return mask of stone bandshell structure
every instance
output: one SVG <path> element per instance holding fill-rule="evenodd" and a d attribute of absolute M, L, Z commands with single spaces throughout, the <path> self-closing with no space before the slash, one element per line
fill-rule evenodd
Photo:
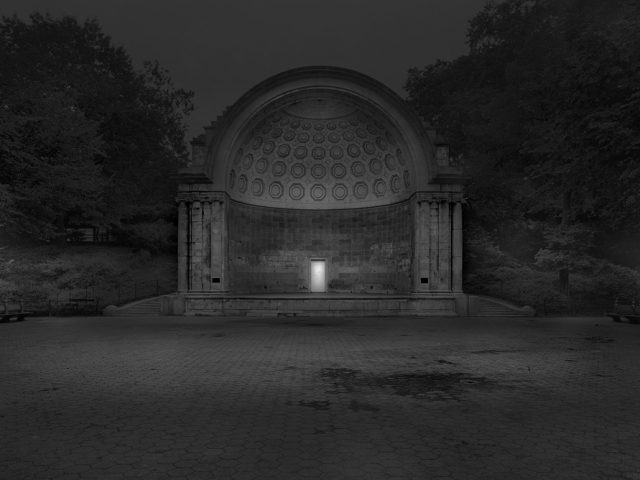
<path fill-rule="evenodd" d="M 322 260 L 326 265 L 324 292 L 350 294 L 453 294 L 462 292 L 462 186 L 464 179 L 460 168 L 436 153 L 435 136 L 394 92 L 369 77 L 346 69 L 327 67 L 308 67 L 288 71 L 265 80 L 245 94 L 194 141 L 191 164 L 180 172 L 178 256 L 179 260 L 178 287 L 185 300 L 184 312 L 216 310 L 210 300 L 217 295 L 252 294 L 297 294 L 310 292 L 310 260 Z"/>

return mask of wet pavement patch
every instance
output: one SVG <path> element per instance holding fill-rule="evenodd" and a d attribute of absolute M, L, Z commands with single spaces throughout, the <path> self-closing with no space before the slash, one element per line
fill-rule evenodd
<path fill-rule="evenodd" d="M 362 402 L 359 402 L 353 399 L 350 403 L 348 408 L 353 411 L 365 411 L 376 412 L 380 410 L 379 408 L 373 405 Z"/>
<path fill-rule="evenodd" d="M 593 343 L 610 343 L 615 342 L 615 339 L 598 336 L 592 336 L 590 337 L 585 337 L 585 340 L 589 341 Z"/>
<path fill-rule="evenodd" d="M 358 390 L 373 389 L 390 389 L 395 395 L 434 400 L 458 400 L 460 395 L 471 389 L 484 389 L 496 387 L 496 383 L 482 376 L 474 376 L 461 372 L 400 372 L 388 375 L 367 374 L 360 371 L 344 368 L 325 368 L 320 371 L 320 376 L 326 381 L 331 381 L 333 388 L 325 393 L 352 393 Z M 348 408 L 354 410 L 358 409 L 365 410 L 364 404 L 353 401 Z"/>
<path fill-rule="evenodd" d="M 522 351 L 520 350 L 503 350 L 487 349 L 485 350 L 481 350 L 473 351 L 470 353 L 477 354 L 490 354 L 509 353 L 518 353 Z"/>
<path fill-rule="evenodd" d="M 301 400 L 297 403 L 301 406 L 309 407 L 314 409 L 317 410 L 328 410 L 330 407 L 330 402 L 325 400 L 321 401 L 316 400 L 308 401 Z"/>
<path fill-rule="evenodd" d="M 353 391 L 355 386 L 362 383 L 363 377 L 359 375 L 361 371 L 345 368 L 325 368 L 320 371 L 320 375 L 324 380 L 328 380 L 332 382 L 334 389 L 332 390 L 327 390 L 327 393 L 344 393 Z"/>
<path fill-rule="evenodd" d="M 321 378 L 341 379 L 339 380 L 353 379 L 361 371 L 345 368 L 325 368 L 320 371 Z"/>
<path fill-rule="evenodd" d="M 380 379 L 380 384 L 387 387 L 391 387 L 397 395 L 404 396 L 410 396 L 415 398 L 428 397 L 439 400 L 456 399 L 466 389 L 476 387 L 490 386 L 494 383 L 483 377 L 474 377 L 460 372 L 452 373 L 427 372 L 423 373 L 406 373 L 391 375 Z"/>

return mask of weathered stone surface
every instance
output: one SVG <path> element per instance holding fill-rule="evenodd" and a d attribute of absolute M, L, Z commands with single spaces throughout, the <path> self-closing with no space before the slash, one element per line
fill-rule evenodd
<path fill-rule="evenodd" d="M 395 294 L 461 291 L 461 231 L 462 171 L 449 168 L 445 183 L 439 172 L 447 162 L 436 162 L 434 139 L 403 100 L 375 80 L 352 71 L 327 67 L 315 67 L 292 70 L 269 79 L 249 91 L 194 142 L 192 165 L 182 171 L 179 189 L 179 282 L 181 293 L 199 292 L 222 293 L 298 293 L 311 291 L 310 260 L 326 261 L 324 289 L 329 292 Z M 192 311 L 207 312 L 206 304 L 194 305 Z M 324 291 L 320 279 L 313 292 Z"/>
<path fill-rule="evenodd" d="M 309 289 L 309 258 L 326 259 L 329 291 L 398 293 L 410 291 L 411 223 L 411 206 L 408 202 L 384 207 L 330 211 L 311 211 L 287 209 L 269 209 L 232 202 L 230 209 L 229 236 L 229 271 L 231 278 L 230 289 L 235 292 L 303 292 Z"/>

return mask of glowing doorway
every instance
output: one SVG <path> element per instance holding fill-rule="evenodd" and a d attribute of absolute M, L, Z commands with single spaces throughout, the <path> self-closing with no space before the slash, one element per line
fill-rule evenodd
<path fill-rule="evenodd" d="M 314 293 L 324 292 L 326 291 L 325 280 L 325 260 L 310 260 L 310 274 L 311 278 L 310 285 L 310 291 Z"/>

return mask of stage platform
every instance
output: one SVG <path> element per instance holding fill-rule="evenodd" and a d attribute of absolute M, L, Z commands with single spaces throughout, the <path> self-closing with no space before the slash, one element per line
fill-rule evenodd
<path fill-rule="evenodd" d="M 107 315 L 164 315 L 219 316 L 259 316 L 266 317 L 293 316 L 466 316 L 529 316 L 535 313 L 530 307 L 519 307 L 509 302 L 489 297 L 455 293 L 408 294 L 404 295 L 386 294 L 327 293 L 275 294 L 224 294 L 204 292 L 198 293 L 178 293 L 136 301 L 120 307 L 110 306 L 103 311 Z"/>

